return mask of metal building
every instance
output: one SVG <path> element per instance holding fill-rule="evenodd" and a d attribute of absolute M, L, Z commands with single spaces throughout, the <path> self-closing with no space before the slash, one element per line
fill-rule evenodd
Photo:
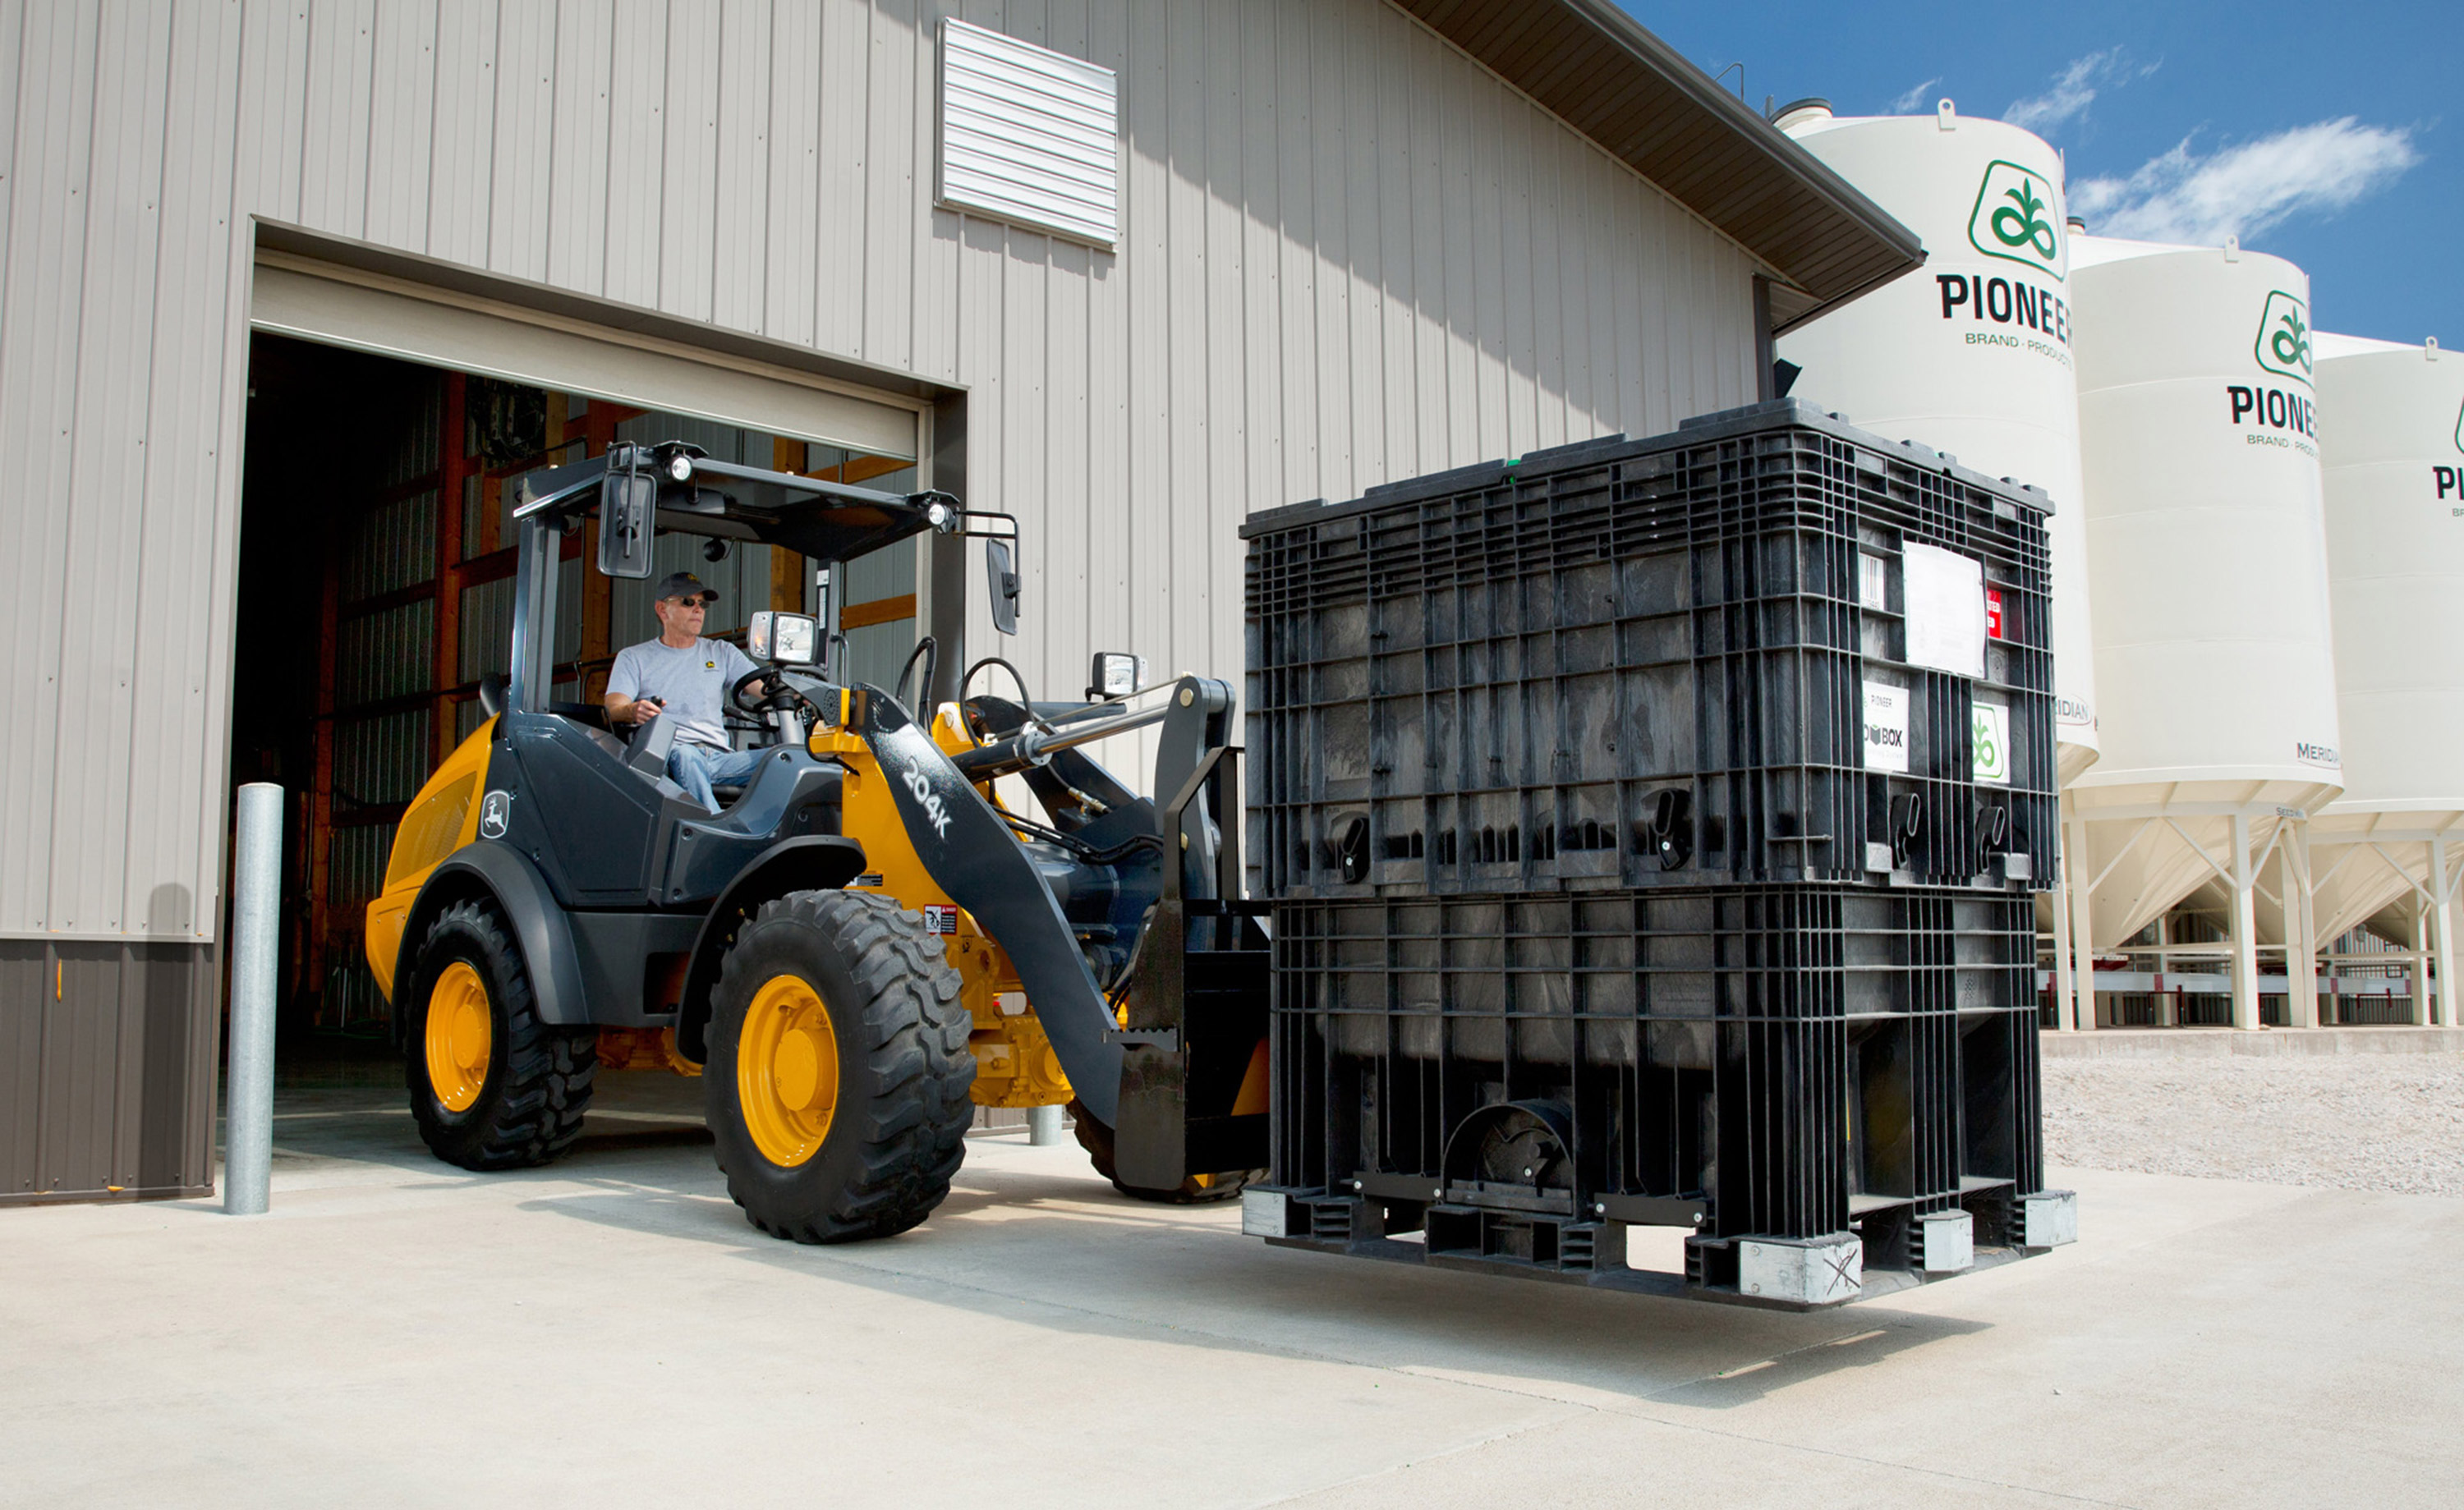
<path fill-rule="evenodd" d="M 422 460 L 364 504 L 428 521 L 419 550 L 354 558 L 356 607 L 452 627 L 457 640 L 298 616 L 362 637 L 319 664 L 412 666 L 399 710 L 448 719 L 487 656 L 487 581 L 474 566 L 512 452 L 472 446 L 471 383 L 561 446 L 596 446 L 627 414 L 696 420 L 810 468 L 896 470 L 1023 519 L 1029 630 L 1009 653 L 1041 685 L 1073 689 L 1091 646 L 1135 647 L 1160 664 L 1226 676 L 1240 667 L 1237 523 L 1250 511 L 1609 431 L 1650 432 L 1758 395 L 1774 334 L 1917 265 L 1915 238 L 1604 0 L 170 0 L 159 5 L 1 2 L 0 441 L 15 481 L 0 510 L 0 563 L 27 633 L 0 674 L 12 713 L 0 739 L 0 1201 L 194 1190 L 209 1180 L 237 630 L 282 606 L 239 591 L 243 514 L 315 483 L 248 438 L 253 353 L 275 335 L 437 370 L 439 405 L 366 401 L 353 416 L 373 453 L 433 423 Z M 967 562 L 943 551 L 881 598 L 883 633 L 965 635 Z"/>

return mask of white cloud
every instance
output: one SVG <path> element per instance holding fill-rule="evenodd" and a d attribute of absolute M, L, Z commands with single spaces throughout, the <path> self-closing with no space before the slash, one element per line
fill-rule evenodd
<path fill-rule="evenodd" d="M 2409 129 L 2365 126 L 2347 117 L 2303 126 L 2202 156 L 2193 151 L 2189 138 L 2124 178 L 2093 178 L 2072 184 L 2068 206 L 2100 234 L 2214 246 L 2232 234 L 2248 241 L 2296 215 L 2328 213 L 2347 208 L 2382 188 L 2420 161 Z"/>
<path fill-rule="evenodd" d="M 2118 85 L 2155 72 L 2157 63 L 2136 68 L 2126 59 L 2123 49 L 2119 46 L 2075 59 L 2057 77 L 2047 93 L 2012 103 L 2002 120 L 2041 135 L 2083 115 L 2097 97 L 2100 85 Z"/>
<path fill-rule="evenodd" d="M 1929 98 L 1929 92 L 1942 81 L 1941 75 L 1915 85 L 1886 104 L 1883 113 L 1890 115 L 1903 115 L 1930 111 L 1933 102 Z"/>

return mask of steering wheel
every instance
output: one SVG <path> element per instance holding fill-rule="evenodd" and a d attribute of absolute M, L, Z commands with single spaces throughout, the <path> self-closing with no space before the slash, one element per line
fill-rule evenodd
<path fill-rule="evenodd" d="M 729 689 L 727 700 L 729 708 L 757 719 L 775 712 L 801 709 L 817 721 L 822 721 L 822 711 L 804 692 L 794 686 L 778 669 L 758 667 L 737 679 Z M 759 699 L 748 699 L 745 691 L 752 683 L 767 678 L 771 685 Z"/>

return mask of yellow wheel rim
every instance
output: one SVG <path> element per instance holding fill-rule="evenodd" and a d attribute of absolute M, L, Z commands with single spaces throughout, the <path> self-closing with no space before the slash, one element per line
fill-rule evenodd
<path fill-rule="evenodd" d="M 814 988 L 800 975 L 782 974 L 768 980 L 755 993 L 738 1039 L 737 1076 L 739 1105 L 756 1148 L 776 1166 L 796 1167 L 809 1159 L 825 1141 L 833 1118 L 839 1085 L 839 1064 L 834 1033 L 827 1010 Z"/>
<path fill-rule="evenodd" d="M 440 1104 L 449 1111 L 461 1112 L 474 1105 L 485 1085 L 492 1044 L 492 1016 L 484 982 L 471 963 L 456 960 L 441 973 L 430 994 L 426 1014 L 425 1051 L 431 1088 Z"/>

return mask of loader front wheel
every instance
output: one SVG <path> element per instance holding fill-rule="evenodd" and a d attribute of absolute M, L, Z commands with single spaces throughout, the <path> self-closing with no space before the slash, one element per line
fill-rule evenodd
<path fill-rule="evenodd" d="M 488 903 L 467 900 L 445 908 L 420 946 L 405 995 L 407 1079 L 411 1109 L 423 1141 L 443 1161 L 474 1171 L 496 1171 L 543 1164 L 564 1150 L 579 1134 L 591 1095 L 597 1067 L 594 1032 L 559 1028 L 539 1022 L 524 962 L 500 914 Z"/>
<path fill-rule="evenodd" d="M 960 978 L 920 916 L 877 894 L 804 890 L 767 904 L 745 925 L 724 957 L 715 988 L 704 1081 L 708 1120 L 730 1193 L 756 1226 L 777 1236 L 812 1244 L 892 1236 L 917 1224 L 946 1196 L 973 1120 L 971 1017 L 959 1001 Z"/>

